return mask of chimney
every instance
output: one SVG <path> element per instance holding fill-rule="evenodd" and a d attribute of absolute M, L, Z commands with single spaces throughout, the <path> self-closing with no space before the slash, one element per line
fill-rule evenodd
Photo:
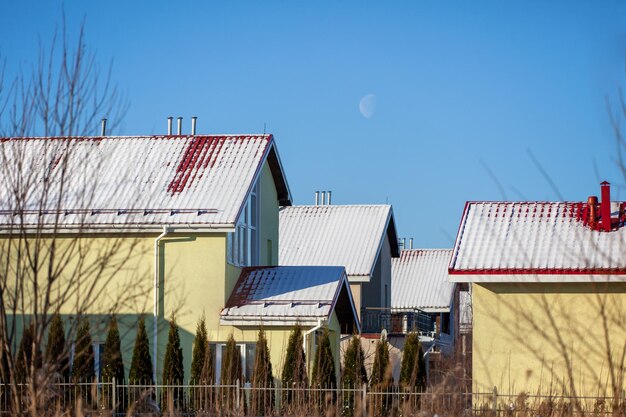
<path fill-rule="evenodd" d="M 182 122 L 183 118 L 182 117 L 178 117 L 177 120 L 177 135 L 181 135 L 182 133 Z"/>
<path fill-rule="evenodd" d="M 191 135 L 196 135 L 196 130 L 197 116 L 193 116 L 192 118 L 191 131 Z"/>
<path fill-rule="evenodd" d="M 330 205 L 331 205 L 331 203 L 332 191 L 328 190 L 330 191 L 327 191 L 328 198 L 327 200 L 327 204 Z"/>
<path fill-rule="evenodd" d="M 409 241 L 409 249 L 413 249 L 413 238 L 410 238 Z"/>
<path fill-rule="evenodd" d="M 102 137 L 106 136 L 106 131 L 107 119 L 105 118 L 104 117 L 101 121 L 101 135 Z"/>
<path fill-rule="evenodd" d="M 596 229 L 597 213 L 598 198 L 595 196 L 589 196 L 588 199 L 587 203 L 588 209 L 588 223 L 591 229 Z"/>
<path fill-rule="evenodd" d="M 601 229 L 607 232 L 611 232 L 611 211 L 610 188 L 610 183 L 604 180 L 601 184 L 601 221 Z"/>
<path fill-rule="evenodd" d="M 319 204 L 319 197 L 320 191 L 315 191 L 315 205 L 318 206 Z"/>
<path fill-rule="evenodd" d="M 171 136 L 172 134 L 173 116 L 172 118 L 171 116 L 167 118 L 167 135 Z"/>

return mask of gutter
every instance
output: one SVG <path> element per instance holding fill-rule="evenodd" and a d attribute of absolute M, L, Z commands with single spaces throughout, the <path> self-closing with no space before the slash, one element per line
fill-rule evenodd
<path fill-rule="evenodd" d="M 158 314 L 158 289 L 159 267 L 159 241 L 166 236 L 170 231 L 169 227 L 164 225 L 163 228 L 163 232 L 154 240 L 154 253 L 155 257 L 154 272 L 153 311 L 154 324 L 153 343 L 153 378 L 156 385 L 157 382 L 157 348 Z"/>

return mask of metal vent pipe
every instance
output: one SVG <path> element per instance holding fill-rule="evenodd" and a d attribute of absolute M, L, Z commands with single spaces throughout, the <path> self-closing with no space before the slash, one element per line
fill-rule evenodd
<path fill-rule="evenodd" d="M 105 118 L 104 117 L 101 121 L 101 135 L 102 137 L 106 136 L 106 131 L 107 119 Z"/>
<path fill-rule="evenodd" d="M 409 241 L 409 249 L 413 249 L 413 238 L 410 238 Z"/>
<path fill-rule="evenodd" d="M 192 118 L 191 131 L 191 135 L 196 135 L 196 130 L 197 116 L 193 116 Z"/>
<path fill-rule="evenodd" d="M 330 205 L 331 205 L 332 191 L 328 190 L 330 191 L 327 191 L 328 198 L 327 199 L 327 204 Z"/>
<path fill-rule="evenodd" d="M 172 135 L 172 130 L 173 120 L 173 116 L 172 118 L 171 116 L 167 118 L 167 135 Z"/>
<path fill-rule="evenodd" d="M 326 193 L 325 191 L 321 191 L 321 205 L 325 205 L 326 203 Z"/>
<path fill-rule="evenodd" d="M 182 117 L 178 117 L 177 120 L 177 135 L 181 135 L 182 133 L 182 123 L 183 119 Z"/>
<path fill-rule="evenodd" d="M 315 205 L 318 206 L 319 204 L 319 196 L 320 192 L 319 191 L 315 191 Z"/>

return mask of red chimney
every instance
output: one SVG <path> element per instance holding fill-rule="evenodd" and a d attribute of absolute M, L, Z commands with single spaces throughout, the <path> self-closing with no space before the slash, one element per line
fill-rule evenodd
<path fill-rule="evenodd" d="M 611 211 L 610 188 L 610 183 L 606 181 L 601 182 L 601 229 L 607 232 L 611 231 Z"/>

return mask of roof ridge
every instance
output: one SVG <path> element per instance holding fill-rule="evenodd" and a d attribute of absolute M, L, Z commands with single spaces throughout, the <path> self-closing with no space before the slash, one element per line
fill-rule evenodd
<path fill-rule="evenodd" d="M 62 140 L 66 139 L 87 140 L 100 140 L 111 139 L 115 140 L 132 139 L 170 139 L 193 138 L 233 138 L 237 139 L 254 138 L 269 138 L 273 136 L 272 134 L 262 134 L 241 133 L 237 134 L 199 134 L 193 135 L 189 134 L 175 135 L 169 135 L 165 134 L 161 135 L 131 135 L 109 136 L 89 136 L 85 135 L 73 136 L 37 136 L 15 137 L 0 137 L 0 141 L 36 140 Z"/>

